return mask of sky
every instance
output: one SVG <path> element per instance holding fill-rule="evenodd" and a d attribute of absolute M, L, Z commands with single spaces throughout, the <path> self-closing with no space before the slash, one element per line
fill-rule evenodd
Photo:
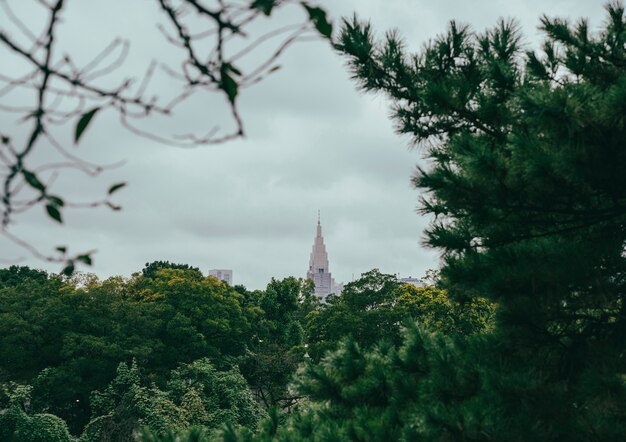
<path fill-rule="evenodd" d="M 421 151 L 410 147 L 408 139 L 395 134 L 389 115 L 389 102 L 383 97 L 359 93 L 342 59 L 326 42 L 320 40 L 295 43 L 280 59 L 281 68 L 259 84 L 240 93 L 239 106 L 246 130 L 245 139 L 190 149 L 161 145 L 123 130 L 113 112 L 102 112 L 89 128 L 75 152 L 90 161 L 122 164 L 93 179 L 69 171 L 57 180 L 59 191 L 77 201 L 89 201 L 100 197 L 112 182 L 125 181 L 129 184 L 114 198 L 124 209 L 116 213 L 104 208 L 66 210 L 64 225 L 56 225 L 38 207 L 17 218 L 10 231 L 45 252 L 66 244 L 71 253 L 95 249 L 93 267 L 83 269 L 104 278 L 114 275 L 128 276 L 153 260 L 167 260 L 199 267 L 204 273 L 213 268 L 232 269 L 234 282 L 252 289 L 264 288 L 271 278 L 305 277 L 319 210 L 332 274 L 337 282 L 347 282 L 372 268 L 406 277 L 419 277 L 439 265 L 439 252 L 423 247 L 423 230 L 431 220 L 417 213 L 419 192 L 409 182 L 417 164 L 423 162 Z M 604 22 L 603 0 L 429 0 L 327 0 L 319 2 L 335 24 L 354 14 L 371 22 L 378 36 L 396 28 L 410 50 L 418 50 L 427 41 L 444 32 L 450 19 L 470 25 L 474 31 L 484 31 L 502 17 L 518 20 L 530 50 L 540 42 L 539 17 L 543 14 L 574 19 L 588 17 L 594 30 Z M 179 54 L 156 29 L 163 18 L 154 1 L 92 0 L 85 2 L 67 1 L 57 45 L 82 63 L 117 36 L 130 42 L 129 57 L 114 75 L 140 76 L 152 58 L 176 64 Z M 208 128 L 223 120 L 225 107 L 222 98 L 205 96 L 191 101 L 179 119 L 146 121 L 150 131 Z M 0 265 L 20 264 L 59 272 L 60 264 L 43 262 L 0 237 Z M 6 0 L 16 14 L 35 30 L 43 23 L 34 1 Z M 302 11 L 288 8 L 258 25 L 257 31 L 303 20 Z M 18 124 L 16 115 L 0 111 L 0 132 L 10 130 L 15 139 L 25 136 L 27 128 Z M 0 48 L 0 73 L 24 68 Z M 157 78 L 152 85 L 155 94 L 166 96 L 173 86 L 164 78 Z M 44 145 L 34 155 L 32 162 L 52 161 Z M 21 103 L 26 97 L 11 94 L 0 98 L 0 104 Z M 57 129 L 60 139 L 71 140 L 72 124 Z M 0 29 L 17 34 L 8 21 L 0 9 Z"/>

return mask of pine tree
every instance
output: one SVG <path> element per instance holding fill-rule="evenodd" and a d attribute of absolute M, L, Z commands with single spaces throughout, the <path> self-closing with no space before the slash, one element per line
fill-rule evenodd
<path fill-rule="evenodd" d="M 514 21 L 504 21 L 481 35 L 452 22 L 447 33 L 436 38 L 417 54 L 407 54 L 401 40 L 391 32 L 381 44 L 373 38 L 371 27 L 355 19 L 345 22 L 337 48 L 349 58 L 354 77 L 365 91 L 386 93 L 393 101 L 393 116 L 399 133 L 411 135 L 415 145 L 425 149 L 428 167 L 419 167 L 413 183 L 422 190 L 421 213 L 434 216 L 425 242 L 443 252 L 442 282 L 452 295 L 470 302 L 473 295 L 486 295 L 500 306 L 495 331 L 486 338 L 431 347 L 443 360 L 462 368 L 443 376 L 430 372 L 422 381 L 429 392 L 414 401 L 431 405 L 416 421 L 413 436 L 427 440 L 624 440 L 626 436 L 626 343 L 625 269 L 626 221 L 626 27 L 623 4 L 614 1 L 606 6 L 608 18 L 602 31 L 592 34 L 585 19 L 573 25 L 564 20 L 543 17 L 540 25 L 546 36 L 542 53 L 523 52 L 522 38 Z M 472 388 L 459 388 L 464 378 L 474 379 Z"/>

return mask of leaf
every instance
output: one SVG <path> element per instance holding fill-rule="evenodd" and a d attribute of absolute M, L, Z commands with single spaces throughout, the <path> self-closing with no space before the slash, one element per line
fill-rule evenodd
<path fill-rule="evenodd" d="M 125 182 L 121 182 L 113 185 L 109 188 L 108 193 L 110 195 L 117 191 L 118 190 L 126 186 L 128 184 Z"/>
<path fill-rule="evenodd" d="M 238 93 L 238 85 L 236 81 L 230 76 L 229 71 L 232 71 L 232 65 L 226 63 L 221 66 L 221 86 L 222 90 L 226 93 L 231 103 L 234 103 L 236 97 Z"/>
<path fill-rule="evenodd" d="M 7 136 L 2 136 L 1 139 L 2 144 L 8 145 L 10 142 L 10 138 Z"/>
<path fill-rule="evenodd" d="M 79 120 L 76 126 L 75 133 L 75 143 L 77 143 L 95 115 L 100 109 L 100 107 L 97 107 L 83 114 Z"/>
<path fill-rule="evenodd" d="M 64 205 L 64 200 L 59 197 L 52 195 L 47 195 L 46 198 L 49 202 L 51 204 L 58 207 L 63 207 Z"/>
<path fill-rule="evenodd" d="M 283 66 L 279 65 L 276 65 L 274 66 L 268 70 L 268 74 L 271 73 L 278 71 Z"/>
<path fill-rule="evenodd" d="M 250 9 L 254 9 L 262 11 L 266 16 L 270 16 L 272 10 L 276 4 L 276 0 L 254 0 L 250 6 Z"/>
<path fill-rule="evenodd" d="M 92 259 L 89 254 L 85 254 L 83 255 L 78 255 L 76 258 L 76 260 L 80 261 L 87 265 L 92 265 Z"/>
<path fill-rule="evenodd" d="M 56 247 L 56 250 L 63 254 L 65 254 L 67 250 L 68 249 L 64 246 L 60 246 Z"/>
<path fill-rule="evenodd" d="M 62 220 L 60 212 L 57 206 L 53 204 L 47 204 L 46 206 L 46 210 L 49 216 L 60 223 L 62 223 Z"/>
<path fill-rule="evenodd" d="M 68 276 L 68 277 L 73 275 L 75 268 L 74 262 L 71 260 L 69 260 L 67 265 L 62 269 L 61 273 L 66 276 Z"/>
<path fill-rule="evenodd" d="M 302 5 L 307 11 L 309 15 L 310 19 L 320 34 L 330 39 L 332 32 L 332 24 L 327 20 L 326 13 L 324 10 L 318 7 L 312 7 L 307 4 L 303 2 Z"/>
<path fill-rule="evenodd" d="M 225 63 L 226 66 L 229 71 L 237 75 L 237 76 L 241 76 L 242 74 L 242 72 L 232 64 L 228 63 Z"/>
<path fill-rule="evenodd" d="M 39 180 L 37 176 L 33 173 L 29 171 L 24 169 L 22 173 L 27 183 L 32 187 L 42 192 L 46 191 L 45 190 L 45 187 Z"/>

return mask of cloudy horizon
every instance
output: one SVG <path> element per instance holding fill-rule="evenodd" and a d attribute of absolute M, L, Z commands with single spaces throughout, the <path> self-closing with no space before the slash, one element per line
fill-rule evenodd
<path fill-rule="evenodd" d="M 243 284 L 250 289 L 261 289 L 274 277 L 305 277 L 319 210 L 333 278 L 344 283 L 375 267 L 384 272 L 417 277 L 438 266 L 438 253 L 422 246 L 423 231 L 430 220 L 416 213 L 419 194 L 411 185 L 410 178 L 421 159 L 420 149 L 409 149 L 409 139 L 395 135 L 387 100 L 358 92 L 343 59 L 332 51 L 327 41 L 301 42 L 290 48 L 280 60 L 282 68 L 261 83 L 242 92 L 239 105 L 246 129 L 246 138 L 218 145 L 186 149 L 159 145 L 123 130 L 113 114 L 100 114 L 86 134 L 79 151 L 87 159 L 109 163 L 124 160 L 124 164 L 95 179 L 81 179 L 79 186 L 70 172 L 58 185 L 77 200 L 89 199 L 115 181 L 129 182 L 115 199 L 124 209 L 117 213 L 103 208 L 67 211 L 63 226 L 56 225 L 38 208 L 18 218 L 12 230 L 45 252 L 65 243 L 74 251 L 96 249 L 93 268 L 81 268 L 102 278 L 139 272 L 146 262 L 166 260 L 198 267 L 206 274 L 212 268 L 233 269 L 235 284 Z M 517 19 L 529 48 L 537 48 L 539 17 L 544 14 L 574 19 L 587 16 L 594 30 L 604 21 L 603 1 L 486 1 L 468 2 L 453 0 L 435 2 L 400 0 L 347 1 L 342 2 L 320 1 L 337 28 L 341 17 L 357 13 L 361 19 L 370 20 L 378 36 L 395 27 L 411 49 L 417 50 L 428 40 L 445 31 L 450 19 L 469 24 L 477 32 L 492 26 L 503 16 Z M 131 41 L 131 59 L 172 56 L 154 27 L 161 15 L 146 2 L 127 5 L 118 0 L 117 11 L 114 2 L 68 3 L 61 39 L 71 53 L 86 53 L 88 44 L 101 45 L 118 36 Z M 0 259 L 57 272 L 60 265 L 40 261 L 6 242 L 0 242 Z M 219 121 L 220 115 L 210 102 L 195 103 L 187 122 Z M 0 124 L 4 127 L 15 124 L 15 115 L 0 113 Z M 28 4 L 13 1 L 16 11 L 28 14 Z M 271 18 L 288 22 L 294 17 L 288 14 Z M 166 94 L 168 85 L 163 79 L 157 91 Z"/>

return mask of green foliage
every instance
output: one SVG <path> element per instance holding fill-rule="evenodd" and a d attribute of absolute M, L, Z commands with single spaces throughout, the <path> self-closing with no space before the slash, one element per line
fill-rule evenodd
<path fill-rule="evenodd" d="M 66 424 L 85 441 L 144 439 L 156 441 L 247 440 L 553 441 L 626 440 L 626 343 L 626 253 L 626 154 L 624 149 L 626 104 L 626 25 L 622 3 L 608 4 L 608 18 L 602 31 L 592 34 L 585 20 L 571 26 L 566 20 L 542 18 L 545 41 L 542 54 L 523 52 L 516 23 L 504 21 L 481 35 L 453 22 L 447 32 L 427 44 L 419 54 L 408 54 L 398 36 L 390 32 L 382 43 L 375 42 L 369 25 L 346 20 L 335 48 L 347 55 L 355 78 L 365 90 L 386 93 L 394 103 L 393 114 L 399 132 L 411 135 L 415 144 L 425 146 L 428 168 L 420 168 L 413 182 L 423 191 L 422 212 L 436 217 L 427 231 L 427 243 L 442 250 L 444 265 L 433 286 L 415 288 L 373 269 L 320 307 L 309 282 L 292 278 L 271 281 L 265 291 L 248 292 L 244 287 L 230 287 L 186 265 L 157 261 L 129 279 L 63 278 L 16 266 L 0 271 L 0 371 L 4 383 L 0 395 L 0 439 L 10 441 L 72 441 Z M 220 86 L 234 103 L 237 93 L 237 67 L 222 65 Z M 328 37 L 332 31 L 323 11 L 302 2 L 319 32 Z M 278 2 L 253 1 L 250 7 L 267 15 Z M 34 190 L 45 191 L 36 177 L 24 173 L 24 179 Z M 46 204 L 58 211 L 63 202 L 47 195 Z M 266 416 L 254 396 L 272 411 Z"/>
<path fill-rule="evenodd" d="M 190 425 L 213 429 L 225 424 L 254 428 L 261 417 L 265 415 L 259 404 L 254 400 L 246 379 L 242 376 L 237 367 L 233 367 L 225 371 L 217 370 L 208 359 L 201 359 L 188 364 L 184 364 L 172 372 L 167 385 L 168 394 L 183 410 Z"/>
<path fill-rule="evenodd" d="M 377 269 L 365 273 L 357 280 L 346 284 L 340 296 L 329 297 L 326 304 L 320 310 L 311 313 L 307 326 L 307 334 L 309 338 L 309 355 L 316 361 L 320 359 L 326 351 L 334 349 L 344 337 L 350 336 L 362 346 L 369 347 L 381 340 L 398 343 L 402 322 L 402 315 L 395 307 L 397 295 L 397 290 L 400 286 L 395 276 L 380 273 Z"/>
<path fill-rule="evenodd" d="M 17 422 L 15 434 L 16 441 L 27 442 L 71 442 L 75 439 L 70 436 L 66 423 L 58 417 L 50 414 L 36 414 L 32 416 L 25 416 Z"/>
<path fill-rule="evenodd" d="M 402 344 L 398 349 L 383 343 L 366 350 L 351 340 L 345 341 L 318 364 L 308 364 L 297 380 L 297 392 L 307 397 L 299 412 L 291 414 L 282 426 L 265 421 L 266 429 L 253 434 L 245 429 L 223 433 L 222 440 L 256 441 L 310 441 L 446 440 L 516 441 L 541 440 L 589 440 L 586 430 L 590 422 L 602 423 L 603 440 L 619 440 L 626 429 L 623 421 L 606 416 L 607 407 L 582 406 L 577 412 L 578 418 L 572 420 L 571 409 L 553 406 L 554 402 L 569 396 L 567 386 L 548 382 L 550 375 L 536 365 L 539 360 L 546 361 L 552 356 L 543 353 L 529 362 L 526 355 L 505 356 L 512 351 L 502 346 L 494 334 L 466 336 L 461 335 L 443 336 L 412 327 L 405 331 Z M 619 384 L 605 379 L 605 384 L 593 387 L 610 391 L 621 388 Z M 585 398 L 579 396 L 577 404 L 585 404 Z"/>
<path fill-rule="evenodd" d="M 83 439 L 87 441 L 109 440 L 130 441 L 134 439 L 134 432 L 143 425 L 158 433 L 162 433 L 170 430 L 179 431 L 185 428 L 186 424 L 179 407 L 155 386 L 149 387 L 143 385 L 136 362 L 129 367 L 123 363 L 118 367 L 117 375 L 105 390 L 93 392 L 91 401 L 95 417 L 85 428 Z"/>
<path fill-rule="evenodd" d="M 162 268 L 149 273 L 149 277 L 137 275 L 129 280 L 115 277 L 102 282 L 92 277 L 59 278 L 25 268 L 14 267 L 0 271 L 0 354 L 7 355 L 0 360 L 0 370 L 7 375 L 7 379 L 30 383 L 33 387 L 32 403 L 34 410 L 50 412 L 66 420 L 73 434 L 79 433 L 92 415 L 89 400 L 92 390 L 103 390 L 114 377 L 116 368 L 120 363 L 135 358 L 142 366 L 149 367 L 149 374 L 154 381 L 164 386 L 170 371 L 179 365 L 209 356 L 222 364 L 230 358 L 245 354 L 252 333 L 251 322 L 258 314 L 257 308 L 246 306 L 242 295 L 213 278 L 204 278 L 197 269 L 180 269 Z"/>
<path fill-rule="evenodd" d="M 111 195 L 121 189 L 127 185 L 127 183 L 125 182 L 119 182 L 121 183 L 116 183 L 110 186 L 107 192 L 108 195 Z"/>
<path fill-rule="evenodd" d="M 191 428 L 191 429 L 179 432 L 168 431 L 167 433 L 159 435 L 153 433 L 148 429 L 144 428 L 139 431 L 136 441 L 141 442 L 208 442 L 215 439 L 212 435 L 212 433 L 200 428 Z"/>
<path fill-rule="evenodd" d="M 243 354 L 251 332 L 250 318 L 255 314 L 242 307 L 243 297 L 223 282 L 212 277 L 198 278 L 195 270 L 162 269 L 156 272 L 156 278 L 140 280 L 132 289 L 131 298 L 141 306 L 155 326 L 159 327 L 158 336 L 166 347 L 177 349 L 175 354 L 157 349 L 158 359 L 169 368 L 173 368 L 179 362 L 189 362 L 204 356 L 235 355 Z"/>
<path fill-rule="evenodd" d="M 457 334 L 463 334 L 467 335 L 489 331 L 493 328 L 493 321 L 495 313 L 495 306 L 483 297 L 474 297 L 460 302 L 451 298 L 445 289 L 440 289 L 433 286 L 416 287 L 409 284 L 399 287 L 396 308 L 402 313 L 402 317 L 407 317 L 416 322 L 421 326 L 429 330 L 441 332 L 446 335 Z"/>
<path fill-rule="evenodd" d="M 234 78 L 234 76 L 239 76 L 240 73 L 235 67 L 228 63 L 224 63 L 221 67 L 220 72 L 220 87 L 226 94 L 230 102 L 234 103 L 238 94 L 239 86 L 237 82 Z"/>
<path fill-rule="evenodd" d="M 256 9 L 262 11 L 268 17 L 271 13 L 273 8 L 276 6 L 277 0 L 253 0 L 250 6 L 251 9 Z"/>
<path fill-rule="evenodd" d="M 86 427 L 80 440 L 89 441 L 114 440 L 134 440 L 134 435 L 143 428 L 143 438 L 149 440 L 165 440 L 177 432 L 190 431 L 190 435 L 207 433 L 227 424 L 254 428 L 261 417 L 265 415 L 260 406 L 254 400 L 245 380 L 236 368 L 225 371 L 217 370 L 208 359 L 202 359 L 188 364 L 184 364 L 172 371 L 166 387 L 163 391 L 154 385 L 148 386 L 135 361 L 130 367 L 123 363 L 118 367 L 117 375 L 105 390 L 93 392 L 91 401 L 95 416 Z M 192 428 L 202 429 L 198 432 L 191 430 Z"/>
<path fill-rule="evenodd" d="M 25 169 L 22 170 L 22 175 L 23 175 L 27 183 L 33 188 L 41 192 L 45 192 L 45 187 L 38 178 L 35 174 Z"/>
<path fill-rule="evenodd" d="M 196 267 L 192 267 L 186 264 L 180 264 L 172 263 L 168 261 L 152 261 L 154 262 L 146 263 L 140 274 L 145 278 L 150 278 L 152 279 L 156 277 L 159 270 L 165 269 L 169 269 L 190 270 L 194 271 L 198 277 L 202 277 L 200 270 Z"/>
<path fill-rule="evenodd" d="M 0 269 L 0 289 L 12 286 L 16 286 L 25 282 L 28 280 L 40 283 L 45 283 L 49 277 L 47 273 L 43 271 L 29 268 L 24 266 L 17 266 L 13 265 L 5 269 Z"/>
<path fill-rule="evenodd" d="M 11 268 L 0 272 L 0 305 L 2 314 L 0 348 L 12 356 L 2 361 L 2 368 L 12 379 L 29 379 L 33 387 L 9 383 L 0 396 L 0 409 L 4 439 L 20 434 L 42 426 L 59 429 L 57 434 L 63 435 L 62 417 L 81 441 L 131 441 L 138 437 L 148 440 L 214 440 L 226 424 L 227 428 L 220 437 L 274 437 L 286 421 L 285 411 L 296 411 L 309 401 L 304 387 L 299 390 L 290 385 L 299 366 L 305 361 L 313 323 L 322 328 L 321 318 L 328 318 L 327 329 L 337 326 L 332 349 L 347 335 L 346 323 L 363 332 L 355 335 L 370 348 L 392 328 L 400 343 L 401 319 L 434 319 L 453 310 L 454 304 L 441 289 L 416 289 L 396 283 L 395 278 L 373 270 L 347 287 L 346 293 L 323 308 L 313 293 L 312 281 L 293 278 L 270 281 L 265 291 L 248 292 L 243 286 L 231 287 L 184 265 L 148 264 L 147 276 L 136 274 L 131 279 L 113 278 L 101 282 L 92 274 L 61 278 L 24 268 Z M 43 411 L 55 413 L 60 418 L 39 416 Z M 270 417 L 257 427 L 266 414 L 265 408 L 270 409 Z M 468 321 L 479 329 L 481 323 Z M 368 328 L 379 331 L 368 335 Z M 431 326 L 441 327 L 436 320 Z"/>
<path fill-rule="evenodd" d="M 60 206 L 57 204 L 51 203 L 49 203 L 44 206 L 49 217 L 60 223 L 63 223 L 60 211 Z"/>
<path fill-rule="evenodd" d="M 388 343 L 382 343 L 365 350 L 351 339 L 342 342 L 337 350 L 328 354 L 319 364 L 308 364 L 298 377 L 297 388 L 300 394 L 306 395 L 307 399 L 299 413 L 292 414 L 284 425 L 277 426 L 268 421 L 266 430 L 253 435 L 243 430 L 232 434 L 224 433 L 224 440 L 287 441 L 305 440 L 320 441 L 421 440 L 417 435 L 415 429 L 431 407 L 441 406 L 427 392 L 431 386 L 427 376 L 442 369 L 449 373 L 452 368 L 444 360 L 438 360 L 430 349 L 438 344 L 436 337 L 412 327 L 406 334 L 403 345 L 398 349 Z"/>
<path fill-rule="evenodd" d="M 90 110 L 82 114 L 76 125 L 74 139 L 75 143 L 77 143 L 95 115 L 100 109 L 100 106 Z"/>
<path fill-rule="evenodd" d="M 626 71 L 624 6 L 619 1 L 607 4 L 607 20 L 600 32 L 592 33 L 585 19 L 573 26 L 565 20 L 542 17 L 540 26 L 546 36 L 542 54 L 523 52 L 516 23 L 504 21 L 481 35 L 453 22 L 446 33 L 429 42 L 419 54 L 408 54 L 396 34 L 388 34 L 384 42 L 375 42 L 370 25 L 346 20 L 336 49 L 348 56 L 354 76 L 364 90 L 386 93 L 393 102 L 393 117 L 400 133 L 411 135 L 416 145 L 425 146 L 428 168 L 419 168 L 413 183 L 422 190 L 421 212 L 435 217 L 426 233 L 428 244 L 442 251 L 441 285 L 455 299 L 470 307 L 480 293 L 499 305 L 495 331 L 480 349 L 446 345 L 427 349 L 451 364 L 478 373 L 476 387 L 459 396 L 441 397 L 442 405 L 431 408 L 432 415 L 415 420 L 416 435 L 426 440 L 616 440 L 626 439 L 625 385 L 624 376 L 626 321 L 626 254 L 626 177 L 625 124 Z M 455 385 L 464 373 L 448 373 L 448 379 L 430 378 L 430 383 L 438 388 Z"/>
<path fill-rule="evenodd" d="M 16 435 L 16 429 L 18 421 L 22 418 L 23 412 L 17 408 L 12 408 L 8 409 L 3 409 L 0 415 L 0 440 L 8 442 L 17 442 Z"/>
<path fill-rule="evenodd" d="M 317 30 L 323 37 L 330 38 L 332 34 L 332 24 L 327 20 L 326 13 L 324 10 L 318 7 L 314 7 L 307 4 L 306 2 L 302 2 L 303 7 L 305 8 L 309 16 L 310 20 L 314 25 Z"/>
<path fill-rule="evenodd" d="M 319 302 L 313 293 L 312 281 L 290 277 L 279 281 L 272 279 L 264 292 L 257 293 L 256 301 L 260 309 L 254 336 L 250 343 L 249 351 L 241 364 L 243 374 L 248 379 L 258 398 L 268 409 L 277 406 L 288 409 L 298 399 L 289 392 L 287 387 L 298 366 L 304 359 L 304 346 L 305 340 L 304 325 L 308 314 L 319 306 Z"/>
<path fill-rule="evenodd" d="M 403 326 L 416 322 L 424 328 L 449 334 L 471 334 L 487 331 L 493 324 L 494 305 L 480 296 L 462 303 L 450 298 L 446 290 L 429 286 L 418 288 L 411 285 L 399 283 L 394 275 L 383 274 L 376 269 L 365 273 L 357 280 L 347 284 L 340 296 L 329 298 L 328 303 L 310 314 L 307 326 L 308 342 L 308 352 L 314 361 L 319 361 L 327 351 L 335 349 L 344 338 L 350 337 L 362 348 L 369 348 L 383 340 L 395 345 L 399 345 Z"/>
<path fill-rule="evenodd" d="M 29 408 L 32 390 L 30 386 L 11 383 L 2 385 L 0 396 L 0 439 L 4 442 L 73 442 L 74 438 L 69 433 L 66 423 L 58 417 L 50 414 L 40 413 L 31 414 L 27 412 Z"/>

